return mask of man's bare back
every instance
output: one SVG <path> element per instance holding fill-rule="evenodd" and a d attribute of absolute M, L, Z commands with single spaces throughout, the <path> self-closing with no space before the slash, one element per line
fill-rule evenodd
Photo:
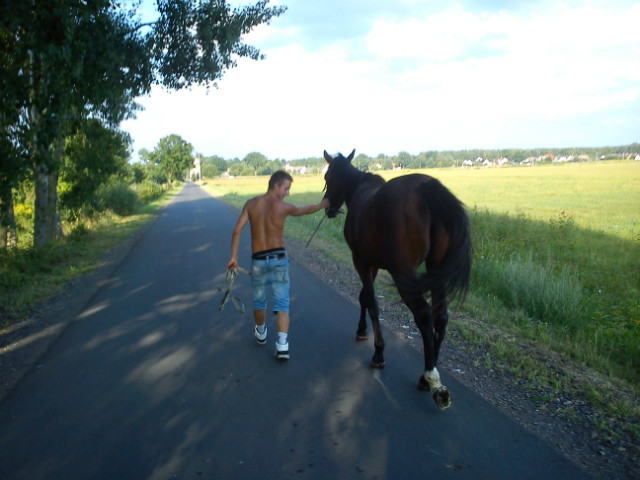
<path fill-rule="evenodd" d="M 288 204 L 270 195 L 266 194 L 248 201 L 246 207 L 251 230 L 252 248 L 252 253 L 284 247 L 284 227 L 286 218 L 288 215 Z"/>
<path fill-rule="evenodd" d="M 298 216 L 310 214 L 328 207 L 328 200 L 324 199 L 318 204 L 300 207 L 282 200 L 290 193 L 291 181 L 285 179 L 281 184 L 277 184 L 268 190 L 266 194 L 250 199 L 245 205 L 234 229 L 232 237 L 232 256 L 227 268 L 238 268 L 237 255 L 239 245 L 240 235 L 246 224 L 250 222 L 252 245 L 252 253 L 279 248 L 284 248 L 284 231 L 285 221 L 288 216 Z"/>

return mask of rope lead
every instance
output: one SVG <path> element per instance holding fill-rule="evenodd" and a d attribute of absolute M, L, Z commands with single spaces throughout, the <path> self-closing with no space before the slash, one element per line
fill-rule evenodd
<path fill-rule="evenodd" d="M 244 304 L 240 298 L 235 296 L 231 294 L 232 287 L 236 277 L 238 273 L 236 269 L 229 269 L 226 274 L 226 280 L 227 288 L 225 292 L 218 308 L 219 311 L 223 310 L 225 305 L 230 299 L 234 305 L 237 311 L 241 313 L 245 313 L 245 308 Z"/>

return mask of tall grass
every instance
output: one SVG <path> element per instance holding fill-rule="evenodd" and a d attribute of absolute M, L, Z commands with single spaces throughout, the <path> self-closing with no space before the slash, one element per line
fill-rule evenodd
<path fill-rule="evenodd" d="M 569 332 L 573 333 L 580 328 L 585 309 L 584 302 L 584 290 L 573 268 L 565 267 L 558 272 L 554 272 L 551 260 L 542 263 L 534 261 L 531 255 L 525 258 L 514 254 L 508 261 L 502 261 L 496 258 L 483 258 L 477 261 L 474 270 L 474 288 L 496 295 L 510 308 L 523 310 L 529 318 L 554 325 Z"/>
<path fill-rule="evenodd" d="M 640 215 L 640 162 L 604 162 L 597 163 L 539 166 L 531 168 L 431 169 L 421 172 L 438 178 L 467 205 L 471 220 L 475 254 L 472 275 L 473 308 L 476 313 L 482 310 L 493 313 L 484 317 L 484 321 L 497 323 L 521 336 L 544 342 L 577 358 L 590 366 L 640 384 Z M 239 208 L 249 198 L 266 190 L 267 177 L 210 180 L 209 186 L 213 193 Z M 348 261 L 350 254 L 342 236 L 343 219 L 325 221 L 313 241 L 314 247 L 341 261 Z M 299 205 L 318 202 L 325 182 L 320 176 L 295 177 L 289 200 Z M 306 242 L 323 215 L 319 214 L 287 220 L 288 234 Z M 407 172 L 381 172 L 388 179 Z"/>

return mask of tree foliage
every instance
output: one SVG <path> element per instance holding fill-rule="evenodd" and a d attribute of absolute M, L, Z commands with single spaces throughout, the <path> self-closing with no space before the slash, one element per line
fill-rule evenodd
<path fill-rule="evenodd" d="M 96 202 L 95 194 L 101 186 L 105 184 L 112 175 L 125 172 L 128 159 L 129 149 L 131 142 L 129 135 L 123 132 L 106 128 L 101 122 L 95 119 L 90 119 L 72 135 L 66 138 L 61 167 L 60 182 L 60 201 L 61 207 L 67 209 L 73 216 L 85 206 L 94 206 Z"/>
<path fill-rule="evenodd" d="M 155 149 L 151 152 L 143 152 L 143 161 L 152 167 L 157 167 L 164 176 L 163 182 L 170 182 L 183 177 L 185 171 L 190 169 L 193 165 L 193 147 L 178 135 L 172 134 L 162 138 Z"/>
<path fill-rule="evenodd" d="M 115 0 L 1 0 L 0 8 L 0 60 L 3 66 L 0 75 L 0 153 L 3 160 L 0 169 L 0 224 L 9 223 L 12 187 L 30 175 L 36 191 L 34 231 L 34 245 L 45 246 L 58 232 L 58 183 L 66 138 L 75 134 L 91 118 L 100 120 L 110 129 L 138 109 L 135 98 L 148 92 L 154 83 L 170 89 L 179 89 L 196 85 L 214 85 L 228 69 L 234 67 L 238 57 L 262 58 L 258 50 L 242 42 L 242 36 L 284 11 L 285 7 L 270 7 L 266 0 L 246 7 L 232 9 L 225 0 L 156 0 L 158 19 L 144 25 L 135 9 L 140 2 L 125 3 Z"/>

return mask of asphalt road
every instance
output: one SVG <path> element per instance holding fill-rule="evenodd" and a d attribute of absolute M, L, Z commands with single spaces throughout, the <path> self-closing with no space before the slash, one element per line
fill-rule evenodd
<path fill-rule="evenodd" d="M 0 480 L 110 479 L 344 479 L 577 479 L 589 476 L 447 374 L 446 364 L 439 369 L 455 400 L 450 410 L 439 412 L 429 394 L 415 389 L 423 364 L 422 354 L 388 332 L 385 370 L 372 372 L 368 367 L 373 351 L 372 341 L 359 343 L 354 340 L 358 308 L 330 289 L 306 269 L 292 261 L 290 360 L 282 363 L 274 360 L 275 320 L 269 319 L 270 332 L 268 345 L 259 347 L 253 340 L 249 277 L 239 275 L 233 290 L 248 305 L 246 314 L 236 312 L 231 303 L 218 312 L 236 212 L 191 183 L 166 207 L 106 282 L 32 370 L 0 404 Z M 241 265 L 248 266 L 250 259 L 248 227 L 241 243 Z"/>

